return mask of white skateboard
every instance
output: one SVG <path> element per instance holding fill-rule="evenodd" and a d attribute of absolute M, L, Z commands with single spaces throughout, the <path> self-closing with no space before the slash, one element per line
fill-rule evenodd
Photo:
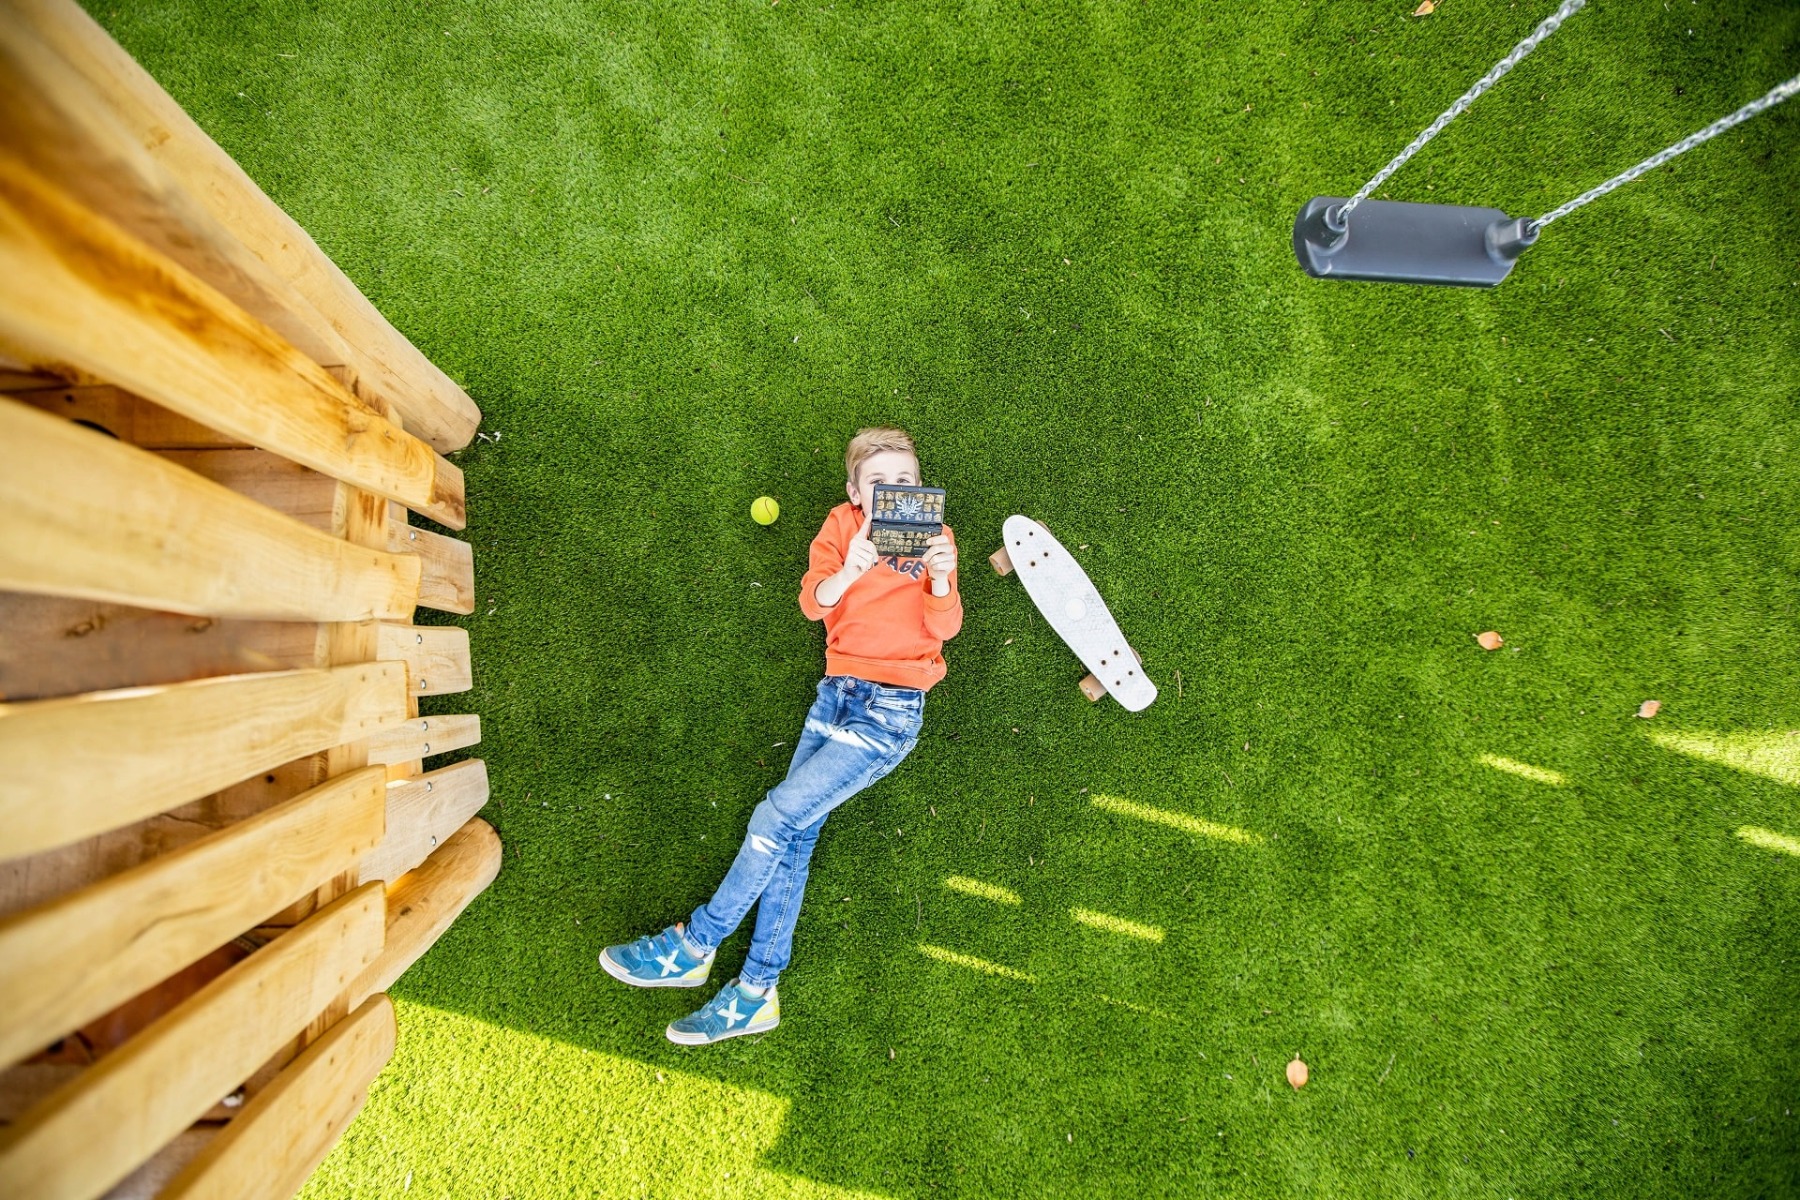
<path fill-rule="evenodd" d="M 1004 546 L 989 559 L 999 575 L 1016 572 L 1041 613 L 1091 672 L 1079 685 L 1091 702 L 1110 692 L 1127 711 L 1142 711 L 1157 697 L 1157 689 L 1142 670 L 1140 658 L 1125 639 L 1108 608 L 1082 567 L 1042 524 L 1024 516 L 1013 515 L 1003 525 Z"/>

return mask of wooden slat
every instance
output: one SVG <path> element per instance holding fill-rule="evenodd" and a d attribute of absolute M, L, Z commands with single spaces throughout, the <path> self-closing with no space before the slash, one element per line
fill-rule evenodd
<path fill-rule="evenodd" d="M 397 1034 L 392 1002 L 384 994 L 371 997 L 347 1018 L 334 1025 L 252 1101 L 159 1196 L 159 1200 L 283 1200 L 295 1193 L 348 1126 L 365 1099 L 368 1086 L 392 1056 Z"/>
<path fill-rule="evenodd" d="M 132 446 L 8 400 L 0 400 L 0 512 L 0 587 L 39 594 L 58 594 L 204 616 L 302 621 L 410 618 L 418 590 L 419 560 L 336 540 Z"/>
<path fill-rule="evenodd" d="M 392 882 L 421 864 L 485 806 L 489 797 L 489 779 L 484 761 L 469 759 L 406 781 L 387 784 L 386 795 L 386 833 L 379 846 L 366 855 L 357 867 L 359 884 L 379 879 Z"/>
<path fill-rule="evenodd" d="M 159 815 L 45 852 L 0 860 L 0 916 L 8 916 L 35 907 L 63 893 L 84 887 L 199 840 L 213 831 L 209 826 L 169 814 Z"/>
<path fill-rule="evenodd" d="M 446 931 L 469 903 L 493 881 L 501 868 L 502 844 L 490 824 L 474 817 L 433 853 L 422 865 L 388 886 L 386 943 L 378 960 L 371 964 L 348 989 L 348 1004 L 355 1005 L 369 995 L 386 991 Z"/>
<path fill-rule="evenodd" d="M 390 764 L 407 762 L 464 748 L 480 741 L 480 718 L 477 714 L 433 715 L 414 718 L 373 735 L 368 740 L 368 757 L 371 762 Z"/>
<path fill-rule="evenodd" d="M 9 916 L 113 876 L 162 855 L 168 855 L 240 820 L 247 820 L 329 780 L 324 754 L 310 754 L 258 773 L 183 806 L 39 854 L 0 860 L 0 916 Z M 283 925 L 294 925 L 314 911 L 310 909 Z"/>
<path fill-rule="evenodd" d="M 151 154 L 128 131 L 89 84 L 22 21 L 0 21 L 0 124 L 21 158 L 43 177 L 61 181 L 76 199 L 214 287 L 319 364 L 344 364 L 348 351 L 341 338 L 297 292 L 220 225 L 211 213 L 187 196 Z"/>
<path fill-rule="evenodd" d="M 300 668 L 318 663 L 321 637 L 318 625 L 295 622 L 237 621 L 192 616 L 74 598 L 0 591 L 0 701 L 22 701 L 141 685 L 167 684 L 214 676 Z"/>
<path fill-rule="evenodd" d="M 0 1010 L 9 1014 L 0 1028 L 0 1063 L 11 1063 L 99 1016 L 267 917 L 366 856 L 384 841 L 386 771 L 374 766 L 333 780 L 253 818 L 107 880 L 0 922 Z"/>
<path fill-rule="evenodd" d="M 332 669 L 267 673 L 0 706 L 0 844 L 0 854 L 10 858 L 62 845 L 164 811 L 279 764 L 361 737 L 404 718 L 404 670 L 399 664 L 367 663 Z"/>
<path fill-rule="evenodd" d="M 412 527 L 398 520 L 389 522 L 387 548 L 390 552 L 418 554 L 423 567 L 418 602 L 419 606 L 460 614 L 474 613 L 476 603 L 472 546 L 468 542 Z"/>
<path fill-rule="evenodd" d="M 465 523 L 462 472 L 427 445 L 377 414 L 315 362 L 183 268 L 78 203 L 8 153 L 8 144 L 0 140 L 0 345 L 35 366 L 69 364 L 257 446 L 403 504 L 455 529 Z"/>
<path fill-rule="evenodd" d="M 103 1200 L 155 1200 L 174 1177 L 198 1156 L 222 1130 L 222 1125 L 197 1125 L 181 1133 L 119 1183 L 105 1193 Z"/>
<path fill-rule="evenodd" d="M 306 1023 L 380 959 L 385 908 L 381 888 L 375 884 L 348 895 L 239 964 L 0 1133 L 0 1195 L 47 1200 L 88 1200 L 122 1179 L 280 1050 Z"/>
<path fill-rule="evenodd" d="M 188 845 L 220 829 L 255 816 L 326 781 L 325 752 L 283 763 L 189 804 L 50 851 L 0 861 L 0 917 L 34 907 L 65 893 L 97 882 Z M 288 921 L 270 923 L 292 925 L 314 910 L 310 908 Z"/>
<path fill-rule="evenodd" d="M 289 516 L 318 531 L 341 537 L 343 524 L 341 507 L 343 486 L 337 480 L 272 453 L 256 449 L 191 449 L 158 451 L 158 457 Z"/>
<path fill-rule="evenodd" d="M 468 445 L 480 422 L 480 412 L 466 394 L 387 322 L 296 222 L 287 216 L 73 0 L 9 0 L 9 18 L 23 21 L 87 80 L 120 120 L 185 189 L 245 245 L 299 292 L 356 353 L 351 363 L 360 377 L 393 404 L 408 428 L 445 453 Z"/>
<path fill-rule="evenodd" d="M 51 388 L 63 386 L 71 381 L 65 377 L 30 369 L 24 364 L 0 349 L 0 392 L 14 392 L 29 389 Z"/>
<path fill-rule="evenodd" d="M 216 430 L 110 384 L 73 387 L 55 387 L 14 392 L 13 399 L 49 413 L 97 427 L 126 442 L 148 449 L 194 449 L 244 447 L 246 443 L 241 439 Z"/>
<path fill-rule="evenodd" d="M 409 673 L 409 691 L 416 696 L 447 694 L 469 690 L 473 684 L 468 631 L 459 627 L 380 624 L 378 628 L 376 659 L 405 662 Z"/>
<path fill-rule="evenodd" d="M 59 1062 L 30 1062 L 15 1065 L 0 1073 L 0 1125 L 13 1123 L 26 1111 L 45 1097 L 81 1074 L 86 1068 L 86 1064 Z"/>

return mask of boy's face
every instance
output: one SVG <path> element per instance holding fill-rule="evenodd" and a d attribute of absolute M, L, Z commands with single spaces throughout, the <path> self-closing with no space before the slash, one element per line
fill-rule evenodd
<path fill-rule="evenodd" d="M 876 484 L 891 484 L 918 485 L 920 481 L 919 463 L 915 455 L 905 451 L 883 451 L 869 457 L 861 463 L 856 477 L 847 483 L 847 492 L 851 501 L 865 512 L 870 510 L 873 500 L 873 489 Z"/>

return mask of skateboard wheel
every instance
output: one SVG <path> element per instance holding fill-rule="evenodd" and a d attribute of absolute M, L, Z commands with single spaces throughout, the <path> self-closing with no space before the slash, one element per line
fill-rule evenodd
<path fill-rule="evenodd" d="M 1083 678 L 1079 684 L 1080 689 L 1090 702 L 1096 702 L 1108 693 L 1105 685 L 1094 675 L 1090 673 Z"/>
<path fill-rule="evenodd" d="M 998 575 L 1005 576 L 1013 572 L 1014 566 L 1007 550 L 1004 546 L 990 556 L 989 562 Z"/>

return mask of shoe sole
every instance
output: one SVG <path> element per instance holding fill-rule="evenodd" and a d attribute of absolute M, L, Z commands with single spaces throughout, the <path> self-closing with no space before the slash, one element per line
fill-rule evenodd
<path fill-rule="evenodd" d="M 614 962 L 603 948 L 598 957 L 599 964 L 610 976 L 629 985 L 642 988 L 692 988 L 702 986 L 708 981 L 706 975 L 693 979 L 678 977 L 667 979 L 647 980 L 631 975 L 627 969 Z"/>
<path fill-rule="evenodd" d="M 742 1029 L 725 1032 L 717 1037 L 710 1038 L 700 1033 L 689 1033 L 675 1029 L 672 1024 L 665 1031 L 668 1040 L 679 1045 L 704 1045 L 711 1044 L 731 1038 L 763 1033 L 775 1028 L 781 1023 L 778 1015 L 774 1020 L 761 1024 L 754 1021 Z"/>

